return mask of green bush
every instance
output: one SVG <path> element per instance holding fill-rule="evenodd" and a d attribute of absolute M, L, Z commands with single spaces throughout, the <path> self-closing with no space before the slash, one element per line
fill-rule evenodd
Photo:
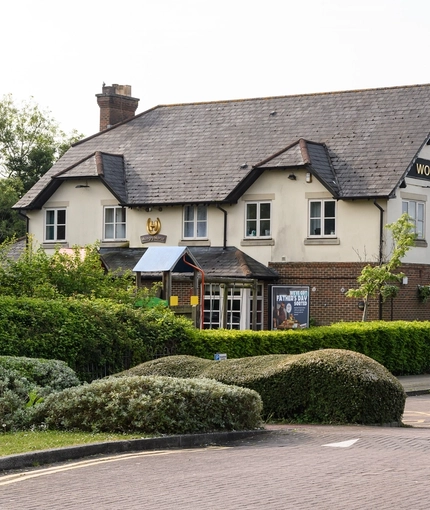
<path fill-rule="evenodd" d="M 206 330 L 198 331 L 181 344 L 181 353 L 203 358 L 213 359 L 215 352 L 226 353 L 229 359 L 272 354 L 298 354 L 320 349 L 343 349 L 359 352 L 379 362 L 395 375 L 421 374 L 430 372 L 430 321 L 419 322 L 395 321 L 391 322 L 375 321 L 376 322 L 341 323 L 301 330 L 278 331 L 222 330 Z"/>
<path fill-rule="evenodd" d="M 17 429 L 26 428 L 31 422 L 34 410 L 33 405 L 42 398 L 54 392 L 80 384 L 76 374 L 63 362 L 55 360 L 20 358 L 1 356 L 0 361 L 0 431 L 7 431 Z"/>
<path fill-rule="evenodd" d="M 36 359 L 24 357 L 0 356 L 0 366 L 7 370 L 12 370 L 17 372 L 21 377 L 25 377 L 32 386 L 43 388 L 46 393 L 54 391 L 59 391 L 69 387 L 79 385 L 80 382 L 75 372 L 63 361 L 52 359 Z"/>
<path fill-rule="evenodd" d="M 260 396 L 256 392 L 243 388 L 228 386 L 212 380 L 198 379 L 178 379 L 167 377 L 149 377 L 132 376 L 119 378 L 108 378 L 78 387 L 67 389 L 60 393 L 46 398 L 44 402 L 37 406 L 37 422 L 42 422 L 50 428 L 60 429 L 108 432 L 131 432 L 138 431 L 157 434 L 180 434 L 216 431 L 255 429 L 260 426 L 262 404 Z"/>
<path fill-rule="evenodd" d="M 403 413 L 406 395 L 400 383 L 390 372 L 377 362 L 361 354 L 341 349 L 326 349 L 298 355 L 271 355 L 219 361 L 213 361 L 186 356 L 174 356 L 148 362 L 135 367 L 119 376 L 129 374 L 147 376 L 152 374 L 176 377 L 197 377 L 212 378 L 223 383 L 246 387 L 257 391 L 262 397 L 265 417 L 295 421 L 330 423 L 349 423 L 376 424 L 400 421 Z"/>
<path fill-rule="evenodd" d="M 23 356 L 33 358 L 53 358 L 64 361 L 77 372 L 81 380 L 90 380 L 99 374 L 106 375 L 154 358 L 157 355 L 175 354 L 180 344 L 192 337 L 195 332 L 190 322 L 182 317 L 176 317 L 171 310 L 159 307 L 151 309 L 135 309 L 128 305 L 118 304 L 108 300 L 65 299 L 49 300 L 0 296 L 0 355 L 15 356 Z"/>

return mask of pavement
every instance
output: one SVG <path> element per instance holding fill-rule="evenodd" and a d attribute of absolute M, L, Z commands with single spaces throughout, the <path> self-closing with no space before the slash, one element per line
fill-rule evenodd
<path fill-rule="evenodd" d="M 91 456 L 141 451 L 181 448 L 207 447 L 209 445 L 217 445 L 221 446 L 248 439 L 262 437 L 271 433 L 280 426 L 269 427 L 261 430 L 225 432 L 213 433 L 170 436 L 122 441 L 114 441 L 40 451 L 0 457 L 0 473 L 12 470 L 16 470 L 48 464 L 63 462 Z M 412 376 L 399 376 L 398 379 L 404 388 L 408 397 L 430 394 L 430 374 Z M 430 417 L 428 421 L 420 420 L 419 427 L 430 427 Z M 420 415 L 429 414 L 427 408 L 427 402 L 424 407 L 426 412 L 418 411 Z M 408 421 L 406 419 L 405 424 L 411 426 Z M 407 409 L 406 405 L 405 414 Z"/>

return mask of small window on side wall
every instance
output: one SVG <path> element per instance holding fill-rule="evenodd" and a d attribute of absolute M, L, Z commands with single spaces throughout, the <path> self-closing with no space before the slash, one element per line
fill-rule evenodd
<path fill-rule="evenodd" d="M 309 237 L 336 237 L 336 200 L 311 200 L 309 203 Z"/>
<path fill-rule="evenodd" d="M 66 209 L 47 209 L 45 212 L 45 241 L 49 242 L 62 241 L 66 241 Z"/>

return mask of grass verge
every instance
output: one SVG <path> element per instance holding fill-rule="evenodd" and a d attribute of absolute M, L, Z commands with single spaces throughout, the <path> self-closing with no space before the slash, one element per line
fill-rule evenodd
<path fill-rule="evenodd" d="M 95 443 L 99 442 L 138 439 L 149 437 L 141 434 L 124 434 L 72 432 L 49 430 L 50 431 L 25 431 L 6 433 L 0 434 L 0 457 L 14 454 L 25 453 L 42 450 Z"/>

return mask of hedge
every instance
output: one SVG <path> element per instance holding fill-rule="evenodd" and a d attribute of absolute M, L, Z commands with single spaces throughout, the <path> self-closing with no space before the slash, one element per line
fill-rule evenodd
<path fill-rule="evenodd" d="M 181 353 L 213 360 L 215 353 L 225 353 L 229 359 L 271 354 L 298 354 L 320 349 L 345 349 L 361 353 L 379 362 L 395 375 L 408 375 L 430 373 L 430 321 L 419 322 L 395 321 L 391 322 L 375 321 L 376 322 L 338 323 L 332 325 L 300 330 L 279 331 L 221 330 L 203 330 L 188 338 L 185 344 L 181 344 Z"/>
<path fill-rule="evenodd" d="M 148 376 L 195 377 L 212 378 L 223 383 L 241 386 L 257 391 L 263 400 L 263 413 L 265 418 L 324 423 L 346 423 L 379 424 L 394 422 L 399 423 L 403 414 L 406 395 L 400 383 L 385 367 L 368 357 L 356 352 L 337 349 L 326 349 L 295 355 L 271 355 L 214 361 L 187 356 L 173 356 L 147 362 L 116 376 Z"/>
<path fill-rule="evenodd" d="M 191 339 L 195 332 L 188 320 L 174 315 L 170 310 L 165 308 L 135 309 L 128 305 L 114 303 L 108 300 L 86 300 L 70 299 L 48 300 L 0 296 L 0 355 L 56 359 L 64 361 L 77 372 L 82 381 L 110 374 L 151 359 L 157 356 L 175 353 L 178 345 Z"/>
<path fill-rule="evenodd" d="M 131 432 L 140 431 L 145 433 L 170 434 L 180 434 L 235 430 L 249 430 L 258 428 L 262 425 L 261 418 L 262 402 L 260 396 L 254 391 L 244 388 L 226 385 L 213 380 L 203 379 L 178 379 L 167 377 L 149 377 L 131 376 L 118 379 L 112 377 L 75 387 L 46 398 L 44 402 L 36 406 L 35 423 L 41 423 L 49 428 L 73 430 L 116 432 Z"/>

